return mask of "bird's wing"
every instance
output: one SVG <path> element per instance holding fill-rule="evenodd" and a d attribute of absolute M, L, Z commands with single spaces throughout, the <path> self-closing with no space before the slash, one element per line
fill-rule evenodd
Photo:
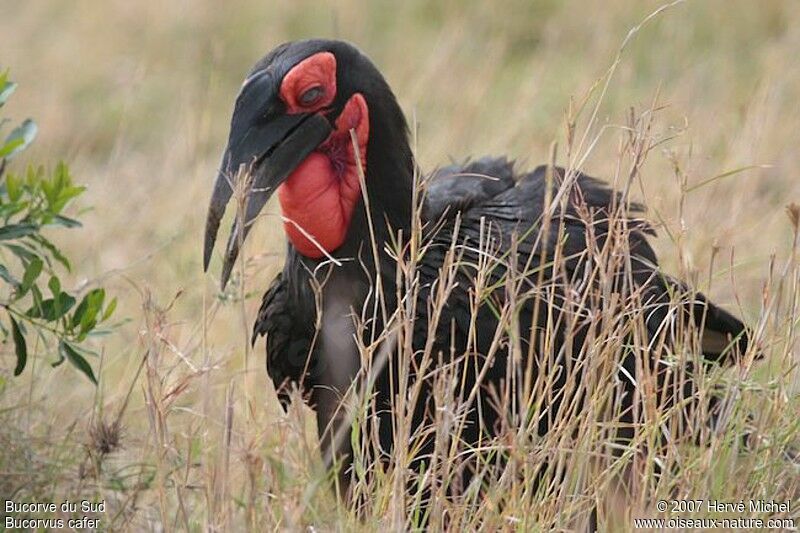
<path fill-rule="evenodd" d="M 435 221 L 443 217 L 452 217 L 459 211 L 463 211 L 487 201 L 514 186 L 515 181 L 513 168 L 514 163 L 504 158 L 491 158 L 487 157 L 463 164 L 453 164 L 434 171 L 425 180 L 422 220 Z"/>
<path fill-rule="evenodd" d="M 266 336 L 267 371 L 274 384 L 281 405 L 286 409 L 290 400 L 290 391 L 293 386 L 300 386 L 305 395 L 309 395 L 312 384 L 305 378 L 309 372 L 309 355 L 313 340 L 314 332 L 313 324 L 294 319 L 289 302 L 289 292 L 282 275 L 278 273 L 264 296 L 254 326 L 252 337 L 253 344 L 259 336 Z"/>
<path fill-rule="evenodd" d="M 722 361 L 738 346 L 741 354 L 747 347 L 747 336 L 744 325 L 731 314 L 709 302 L 706 298 L 675 279 L 659 271 L 656 256 L 646 237 L 655 233 L 641 216 L 643 209 L 641 205 L 624 201 L 621 194 L 610 189 L 604 182 L 581 173 L 574 176 L 573 184 L 557 207 L 551 210 L 550 230 L 545 240 L 537 238 L 544 219 L 547 190 L 547 167 L 541 166 L 529 173 L 515 173 L 513 163 L 505 159 L 484 158 L 473 162 L 443 168 L 429 177 L 422 219 L 430 226 L 429 237 L 434 243 L 421 265 L 423 276 L 432 281 L 438 274 L 438 269 L 456 232 L 463 263 L 480 263 L 479 243 L 493 235 L 497 253 L 502 254 L 515 248 L 519 264 L 514 266 L 518 269 L 550 263 L 554 249 L 560 244 L 565 268 L 559 272 L 547 268 L 547 277 L 560 276 L 575 284 L 597 258 L 611 235 L 625 235 L 630 256 L 630 269 L 621 268 L 617 279 L 611 280 L 618 291 L 638 291 L 647 313 L 647 327 L 653 337 L 660 333 L 667 322 L 676 319 L 675 307 L 682 310 L 679 319 L 691 319 L 702 329 L 701 346 L 707 360 Z M 469 323 L 466 290 L 455 290 L 450 308 L 457 322 Z M 551 197 L 567 177 L 563 169 L 556 167 L 552 169 L 553 187 Z M 506 269 L 496 268 L 493 274 L 499 281 Z M 530 282 L 535 283 L 538 277 L 531 274 Z M 526 264 L 532 253 L 535 261 Z M 619 233 L 620 223 L 625 230 Z"/>

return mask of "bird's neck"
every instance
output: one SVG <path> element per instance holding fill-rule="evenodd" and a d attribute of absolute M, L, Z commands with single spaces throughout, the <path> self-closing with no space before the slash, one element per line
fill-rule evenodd
<path fill-rule="evenodd" d="M 404 135 L 398 138 L 391 139 L 390 143 L 376 143 L 375 157 L 368 156 L 367 173 L 365 177 L 367 200 L 373 224 L 376 228 L 380 228 L 387 233 L 386 237 L 397 235 L 398 231 L 402 231 L 404 239 L 408 238 L 412 220 L 413 200 L 414 159 L 407 140 Z"/>
<path fill-rule="evenodd" d="M 389 298 L 394 298 L 395 266 L 384 249 L 392 246 L 396 236 L 401 232 L 403 241 L 408 241 L 411 229 L 415 162 L 404 129 L 382 127 L 381 123 L 373 124 L 370 129 L 371 139 L 366 151 L 365 191 L 361 190 L 343 243 L 336 249 L 321 257 L 310 257 L 297 247 L 290 238 L 286 265 L 287 279 L 297 292 L 296 302 L 306 301 L 300 294 L 319 283 L 310 283 L 309 276 L 319 274 L 325 278 L 330 267 L 334 277 L 345 276 L 354 279 L 363 279 L 366 273 L 369 279 L 375 279 L 377 266 L 380 271 L 384 292 Z M 359 308 L 363 294 L 352 293 L 354 307 Z M 343 265 L 337 266 L 329 261 L 331 256 Z M 320 270 L 319 264 L 327 261 L 329 266 Z M 379 258 L 375 261 L 373 252 L 378 252 Z M 372 234 L 375 240 L 373 247 Z"/>
<path fill-rule="evenodd" d="M 367 150 L 366 181 L 367 196 L 374 225 L 385 225 L 389 238 L 401 230 L 406 240 L 411 227 L 414 177 L 414 168 L 415 164 L 408 137 L 408 130 L 404 116 L 394 97 L 381 99 L 373 99 L 370 105 L 370 134 Z"/>

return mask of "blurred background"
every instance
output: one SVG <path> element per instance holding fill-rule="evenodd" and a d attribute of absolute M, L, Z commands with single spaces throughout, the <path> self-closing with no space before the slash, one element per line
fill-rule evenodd
<path fill-rule="evenodd" d="M 1 64 L 20 85 L 7 111 L 15 123 L 31 115 L 39 124 L 40 136 L 25 158 L 52 164 L 64 159 L 88 192 L 80 200 L 85 226 L 65 243 L 55 231 L 51 237 L 75 258 L 73 284 L 102 279 L 120 299 L 117 317 L 128 321 L 99 345 L 103 352 L 101 398 L 110 403 L 124 396 L 148 343 L 142 302 L 173 303 L 165 324 L 175 368 L 184 360 L 214 362 L 201 387 L 193 381 L 179 402 L 190 411 L 200 398 L 223 403 L 225 387 L 241 377 L 244 339 L 263 291 L 282 262 L 284 239 L 278 223 L 262 222 L 247 247 L 248 265 L 244 306 L 218 291 L 219 256 L 206 276 L 201 265 L 202 232 L 210 189 L 227 134 L 232 105 L 244 76 L 254 62 L 282 41 L 311 37 L 349 39 L 374 60 L 393 88 L 416 133 L 416 152 L 423 169 L 472 156 L 509 154 L 525 168 L 547 161 L 549 144 L 559 142 L 559 163 L 564 164 L 565 117 L 607 72 L 628 32 L 662 3 L 637 0 L 374 1 L 370 2 L 156 0 L 31 0 L 0 16 Z M 648 216 L 660 230 L 656 245 L 668 273 L 696 276 L 697 284 L 719 303 L 754 319 L 760 310 L 760 293 L 773 254 L 786 259 L 791 249 L 791 231 L 783 206 L 800 200 L 800 63 L 800 4 L 795 0 L 705 0 L 676 4 L 649 21 L 628 43 L 602 101 L 588 140 L 596 143 L 583 166 L 584 172 L 611 180 L 615 173 L 629 111 L 657 108 L 651 134 L 665 141 L 651 152 L 636 194 L 649 205 Z M 42 375 L 31 396 L 43 401 L 42 428 L 58 420 L 75 421 L 92 409 L 97 397 L 83 377 L 65 366 Z M 128 421 L 127 448 L 133 456 L 148 440 L 138 387 Z M 247 366 L 253 376 L 252 387 L 273 413 L 276 404 L 267 391 L 261 344 Z M 590 115 L 591 106 L 578 119 L 579 136 Z M 718 248 L 712 280 L 708 275 L 713 250 Z M 739 168 L 743 170 L 692 188 L 714 177 Z M 676 177 L 673 161 L 678 161 L 685 183 Z M 212 316 L 205 312 L 215 301 L 221 309 Z M 64 401 L 55 407 L 45 401 L 55 396 Z"/>
<path fill-rule="evenodd" d="M 183 0 L 156 2 L 39 0 L 25 3 L 0 19 L 5 44 L 1 61 L 21 87 L 8 110 L 14 119 L 34 116 L 41 134 L 29 159 L 70 162 L 77 179 L 90 187 L 84 203 L 92 207 L 82 241 L 70 245 L 82 257 L 75 270 L 91 277 L 119 268 L 159 292 L 191 287 L 185 298 L 195 301 L 213 279 L 202 276 L 199 253 L 203 219 L 215 168 L 225 143 L 232 104 L 245 73 L 258 58 L 282 41 L 311 37 L 333 37 L 352 41 L 371 57 L 387 77 L 408 116 L 417 126 L 417 155 L 424 169 L 472 155 L 508 154 L 529 167 L 546 160 L 548 143 L 564 140 L 564 115 L 572 97 L 579 101 L 610 66 L 626 33 L 661 3 L 619 0 L 608 1 L 400 2 L 280 2 Z M 743 283 L 755 282 L 769 254 L 787 244 L 781 205 L 798 196 L 798 130 L 800 82 L 796 52 L 800 47 L 800 7 L 793 1 L 710 0 L 676 5 L 651 21 L 630 43 L 600 109 L 599 125 L 608 125 L 583 170 L 601 177 L 612 176 L 628 108 L 647 109 L 656 98 L 661 107 L 653 128 L 663 135 L 681 134 L 661 148 L 677 151 L 684 158 L 691 183 L 746 165 L 768 165 L 772 168 L 737 174 L 691 193 L 684 215 L 695 266 L 703 266 L 711 243 L 737 248 L 738 261 L 754 265 L 737 269 Z M 650 158 L 644 186 L 649 204 L 673 224 L 679 187 L 664 156 L 657 149 Z M 259 245 L 278 252 L 283 248 L 277 237 Z"/>

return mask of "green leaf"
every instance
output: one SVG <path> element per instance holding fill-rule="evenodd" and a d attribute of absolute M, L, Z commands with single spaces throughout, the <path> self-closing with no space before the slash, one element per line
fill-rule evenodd
<path fill-rule="evenodd" d="M 23 285 L 31 286 L 36 279 L 37 279 L 43 268 L 43 261 L 38 257 L 33 256 L 27 265 L 23 277 Z"/>
<path fill-rule="evenodd" d="M 9 159 L 26 148 L 35 139 L 38 129 L 36 123 L 30 119 L 26 119 L 22 124 L 13 130 L 6 139 L 5 146 L 0 151 L 0 155 Z M 6 151 L 10 144 L 15 145 L 8 151 Z"/>
<path fill-rule="evenodd" d="M 36 166 L 32 165 L 28 165 L 26 172 L 25 180 L 26 186 L 30 189 L 34 190 L 42 188 L 42 183 L 44 176 L 44 167 L 41 165 Z"/>
<path fill-rule="evenodd" d="M 98 313 L 100 312 L 105 296 L 105 290 L 101 288 L 96 288 L 86 294 L 73 315 L 71 321 L 73 328 L 80 326 L 79 334 L 79 338 L 83 338 L 96 326 Z"/>
<path fill-rule="evenodd" d="M 44 299 L 39 288 L 35 283 L 30 288 L 30 290 L 35 306 L 39 307 Z"/>
<path fill-rule="evenodd" d="M 14 82 L 10 82 L 6 80 L 6 75 L 2 75 L 2 81 L 0 84 L 0 107 L 3 106 L 8 99 L 14 92 L 18 84 Z"/>
<path fill-rule="evenodd" d="M 56 215 L 53 220 L 53 223 L 67 228 L 71 228 L 82 227 L 82 223 L 80 221 L 60 215 Z"/>
<path fill-rule="evenodd" d="M 27 265 L 23 277 L 22 286 L 23 292 L 26 292 L 34 283 L 42 271 L 43 265 L 43 261 L 39 258 L 34 256 Z"/>
<path fill-rule="evenodd" d="M 24 142 L 24 138 L 16 138 L 12 139 L 7 139 L 1 147 L 0 145 L 0 158 L 9 157 L 18 147 L 22 146 Z"/>
<path fill-rule="evenodd" d="M 98 312 L 97 299 L 100 298 L 102 300 L 104 293 L 103 289 L 93 289 L 86 294 L 80 303 L 73 316 L 73 325 L 79 325 L 87 316 Z M 88 316 L 89 320 L 93 319 L 93 316 Z M 102 291 L 103 295 L 99 295 Z"/>
<path fill-rule="evenodd" d="M 15 203 L 21 198 L 23 190 L 22 189 L 22 180 L 14 174 L 9 174 L 6 178 L 6 189 L 10 200 Z"/>
<path fill-rule="evenodd" d="M 54 244 L 44 237 L 38 234 L 32 236 L 32 239 L 48 251 L 49 251 L 53 258 L 63 265 L 68 272 L 71 272 L 71 265 L 68 259 Z"/>
<path fill-rule="evenodd" d="M 66 293 L 61 293 L 59 298 L 50 298 L 34 304 L 26 313 L 29 318 L 36 319 L 40 318 L 52 323 L 64 316 L 74 305 L 76 301 L 74 297 Z"/>
<path fill-rule="evenodd" d="M 11 244 L 3 243 L 3 245 L 11 251 L 15 255 L 25 264 L 31 261 L 37 257 L 34 253 L 27 249 L 21 246 L 15 244 Z"/>
<path fill-rule="evenodd" d="M 12 328 L 12 334 L 15 345 L 17 360 L 16 366 L 14 372 L 14 376 L 19 376 L 25 368 L 27 361 L 27 349 L 26 342 L 19 325 L 12 315 L 9 314 Z"/>
<path fill-rule="evenodd" d="M 63 358 L 64 357 L 97 386 L 97 381 L 91 367 L 84 357 L 71 345 L 62 339 L 59 344 L 59 352 Z"/>
<path fill-rule="evenodd" d="M 58 298 L 61 294 L 61 287 L 60 280 L 56 276 L 52 276 L 48 282 L 48 286 L 54 298 Z"/>
<path fill-rule="evenodd" d="M 0 264 L 0 277 L 9 284 L 15 287 L 18 287 L 20 283 L 9 273 L 7 269 L 4 265 Z"/>
<path fill-rule="evenodd" d="M 76 300 L 68 294 L 61 292 L 61 283 L 57 276 L 51 276 L 48 282 L 48 287 L 51 291 L 53 304 L 52 317 L 48 317 L 48 320 L 54 321 L 60 318 L 73 306 Z"/>
<path fill-rule="evenodd" d="M 50 213 L 55 215 L 59 214 L 70 200 L 78 196 L 85 191 L 85 187 L 72 185 L 73 180 L 67 165 L 60 161 L 54 171 L 51 179 L 42 182 L 42 189 L 45 195 Z"/>
<path fill-rule="evenodd" d="M 19 224 L 12 224 L 4 226 L 0 228 L 0 240 L 5 240 L 18 239 L 33 234 L 39 229 L 38 225 L 27 223 L 21 223 Z"/>
<path fill-rule="evenodd" d="M 117 304 L 117 299 L 115 296 L 107 306 L 102 317 L 101 321 L 105 321 L 109 319 L 115 311 Z"/>
<path fill-rule="evenodd" d="M 23 211 L 29 207 L 30 203 L 29 201 L 20 201 L 14 202 L 4 203 L 0 200 L 0 216 L 3 220 L 7 221 L 13 216 Z"/>

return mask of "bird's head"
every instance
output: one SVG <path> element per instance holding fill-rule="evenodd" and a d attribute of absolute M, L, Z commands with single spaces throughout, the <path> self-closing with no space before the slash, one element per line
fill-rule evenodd
<path fill-rule="evenodd" d="M 255 219 L 274 192 L 278 192 L 287 237 L 298 254 L 313 259 L 319 259 L 333 252 L 352 236 L 351 223 L 358 208 L 362 205 L 362 170 L 366 182 L 372 184 L 373 176 L 382 176 L 369 196 L 388 211 L 381 214 L 391 222 L 401 224 L 406 212 L 392 216 L 391 210 L 407 211 L 410 194 L 409 176 L 413 165 L 408 145 L 405 119 L 388 85 L 372 62 L 352 45 L 341 41 L 312 40 L 287 43 L 276 48 L 256 64 L 244 81 L 235 103 L 228 141 L 214 186 L 207 219 L 204 249 L 204 269 L 208 267 L 222 216 L 235 188 L 235 180 L 247 175 L 248 193 L 244 214 L 238 217 L 228 241 L 221 280 L 224 287 L 237 256 L 240 244 Z"/>

